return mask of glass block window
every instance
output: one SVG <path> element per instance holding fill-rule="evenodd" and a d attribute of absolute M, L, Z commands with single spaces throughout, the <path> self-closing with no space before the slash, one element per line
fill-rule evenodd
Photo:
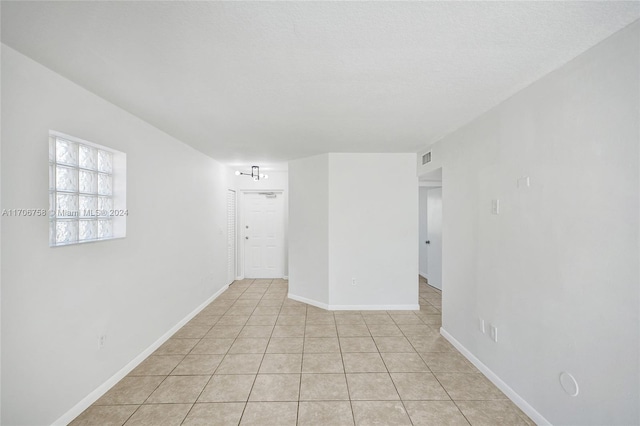
<path fill-rule="evenodd" d="M 49 177 L 50 231 L 49 235 L 50 247 L 125 237 L 127 212 L 126 207 L 126 155 L 112 149 L 55 132 L 51 132 L 49 140 Z"/>

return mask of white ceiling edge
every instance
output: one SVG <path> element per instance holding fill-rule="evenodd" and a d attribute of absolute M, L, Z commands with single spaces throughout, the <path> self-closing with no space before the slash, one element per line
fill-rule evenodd
<path fill-rule="evenodd" d="M 498 107 L 529 87 L 534 85 L 548 76 L 558 71 L 590 50 L 605 42 L 619 33 L 627 30 L 631 27 L 640 23 L 640 18 L 633 21 L 627 25 L 574 56 L 569 58 L 564 62 L 530 82 L 524 83 L 511 94 L 471 118 L 467 121 L 450 129 L 445 131 L 429 140 L 425 145 L 415 153 L 420 156 L 430 151 L 435 144 L 446 138 L 450 135 L 467 126 L 479 118 Z M 554 0 L 557 1 L 565 1 L 563 0 Z M 637 3 L 640 5 L 640 1 Z"/>

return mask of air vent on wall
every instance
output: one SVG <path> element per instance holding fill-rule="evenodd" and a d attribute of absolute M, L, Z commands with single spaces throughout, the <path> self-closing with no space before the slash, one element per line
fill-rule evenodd
<path fill-rule="evenodd" d="M 422 163 L 423 165 L 428 163 L 431 162 L 431 151 L 430 151 L 426 153 L 422 156 Z"/>

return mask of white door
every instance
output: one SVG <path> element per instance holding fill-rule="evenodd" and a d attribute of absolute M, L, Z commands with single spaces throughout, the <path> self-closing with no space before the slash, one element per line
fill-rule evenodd
<path fill-rule="evenodd" d="M 430 285 L 442 290 L 442 188 L 434 188 L 427 191 L 427 247 L 428 252 L 427 257 L 427 280 Z"/>
<path fill-rule="evenodd" d="M 232 190 L 228 190 L 227 197 L 228 232 L 227 246 L 228 266 L 228 274 L 227 283 L 230 284 L 235 280 L 236 276 L 236 192 Z"/>
<path fill-rule="evenodd" d="M 245 278 L 282 278 L 284 270 L 284 227 L 283 194 L 276 192 L 266 192 L 264 193 L 245 193 L 243 199 L 244 223 L 244 272 Z"/>

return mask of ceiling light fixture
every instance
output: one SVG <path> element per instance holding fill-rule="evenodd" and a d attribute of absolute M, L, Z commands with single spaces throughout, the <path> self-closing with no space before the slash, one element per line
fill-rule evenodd
<path fill-rule="evenodd" d="M 246 176 L 250 176 L 254 181 L 258 181 L 261 179 L 268 179 L 268 175 L 264 174 L 260 174 L 259 170 L 259 166 L 252 166 L 251 169 L 251 173 L 246 173 L 238 171 L 235 172 L 235 175 L 238 176 L 242 175 Z"/>

